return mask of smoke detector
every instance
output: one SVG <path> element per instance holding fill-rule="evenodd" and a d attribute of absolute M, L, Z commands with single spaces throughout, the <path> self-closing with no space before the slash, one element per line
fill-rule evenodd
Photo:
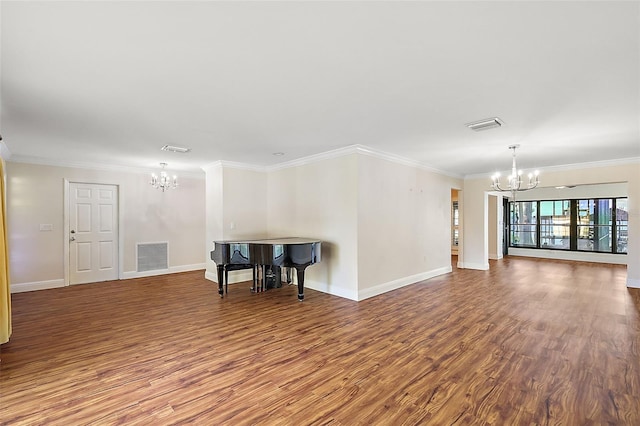
<path fill-rule="evenodd" d="M 499 127 L 503 126 L 504 122 L 500 119 L 496 117 L 490 118 L 466 124 L 466 126 L 472 130 L 476 131 L 480 131 Z"/>

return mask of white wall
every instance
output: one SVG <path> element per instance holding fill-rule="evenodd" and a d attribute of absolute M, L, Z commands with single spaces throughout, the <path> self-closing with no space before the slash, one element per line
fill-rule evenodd
<path fill-rule="evenodd" d="M 179 189 L 163 192 L 149 186 L 149 173 L 97 170 L 7 162 L 7 211 L 11 282 L 13 292 L 64 285 L 64 245 L 66 240 L 64 233 L 64 179 L 74 182 L 97 183 L 118 185 L 120 193 L 120 209 L 123 214 L 120 225 L 123 236 L 122 263 L 119 267 L 121 278 L 141 276 L 136 270 L 136 243 L 146 242 L 169 241 L 169 272 L 174 272 L 204 268 L 205 250 L 205 194 L 204 179 L 181 177 Z M 39 231 L 39 224 L 53 224 L 53 231 Z"/>
<path fill-rule="evenodd" d="M 217 282 L 215 263 L 211 260 L 210 253 L 213 248 L 213 241 L 224 239 L 223 234 L 223 169 L 221 164 L 217 163 L 204 168 L 205 174 L 205 201 L 206 207 L 205 222 L 206 230 L 205 234 L 206 256 L 206 268 L 205 275 L 207 278 Z"/>
<path fill-rule="evenodd" d="M 503 257 L 502 250 L 502 207 L 503 197 L 493 195 L 489 195 L 488 200 L 488 237 L 489 259 L 500 259 Z"/>
<path fill-rule="evenodd" d="M 329 158 L 294 167 L 275 170 L 269 173 L 268 230 L 271 237 L 293 236 L 322 239 L 322 262 L 307 268 L 305 274 L 305 287 L 356 300 L 358 296 L 358 235 L 357 212 L 358 195 L 357 154 L 351 154 L 334 158 Z"/>
<path fill-rule="evenodd" d="M 305 275 L 305 287 L 356 300 L 360 300 L 437 275 L 451 271 L 450 243 L 451 223 L 451 187 L 460 187 L 462 181 L 419 168 L 402 164 L 356 150 L 259 173 L 254 171 L 234 169 L 228 176 L 228 166 L 220 165 L 223 171 L 220 176 L 218 168 L 207 169 L 207 185 L 222 177 L 224 192 L 221 201 L 224 205 L 224 236 L 231 238 L 249 237 L 266 232 L 269 237 L 295 236 L 322 239 L 322 262 L 307 268 Z M 229 220 L 227 204 L 233 205 L 234 210 L 247 203 L 262 199 L 264 190 L 249 195 L 240 188 L 228 186 L 226 180 L 232 175 L 236 182 L 259 187 L 259 181 L 267 182 L 266 199 L 266 226 L 257 215 L 253 219 L 257 224 L 250 235 L 228 234 Z M 217 281 L 212 264 L 208 269 L 207 278 Z M 247 278 L 239 271 L 231 282 Z M 217 192 L 207 188 L 208 197 L 218 197 Z M 208 220 L 209 228 L 217 225 Z"/>
<path fill-rule="evenodd" d="M 416 167 L 406 165 L 369 155 L 360 155 L 358 159 L 358 288 L 359 300 L 451 271 L 451 188 L 459 185 L 459 180 Z"/>
<path fill-rule="evenodd" d="M 258 238 L 267 237 L 267 177 L 264 171 L 249 170 L 227 165 L 222 162 L 218 162 L 204 168 L 206 175 L 206 233 L 206 271 L 205 275 L 209 280 L 217 281 L 217 273 L 215 263 L 211 261 L 210 254 L 214 247 L 213 241 L 229 239 Z M 251 278 L 251 273 L 246 271 L 237 271 L 229 273 L 229 282 L 243 281 Z"/>
<path fill-rule="evenodd" d="M 623 258 L 627 265 L 627 284 L 631 287 L 640 287 L 640 164 L 636 161 L 616 164 L 606 163 L 543 170 L 541 177 L 542 185 L 548 189 L 538 193 L 549 197 L 555 187 L 565 185 L 624 184 L 610 186 L 611 196 L 620 195 L 619 189 L 626 187 L 629 206 L 629 239 L 627 256 L 611 255 L 592 253 L 581 253 L 571 259 L 598 262 L 608 261 L 613 262 Z M 490 185 L 490 177 L 465 178 L 464 204 L 465 214 L 465 234 L 464 241 L 465 267 L 477 269 L 488 269 L 488 242 L 487 233 L 488 227 L 487 214 L 488 206 L 487 195 Z M 572 198 L 581 191 L 588 190 L 575 188 Z M 540 256 L 545 255 L 544 251 L 539 251 Z"/>

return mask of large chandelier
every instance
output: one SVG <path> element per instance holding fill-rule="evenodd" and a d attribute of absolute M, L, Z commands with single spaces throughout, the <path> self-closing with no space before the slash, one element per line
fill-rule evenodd
<path fill-rule="evenodd" d="M 169 177 L 164 169 L 168 164 L 163 162 L 164 163 L 160 163 L 162 170 L 159 175 L 159 176 L 154 173 L 152 174 L 150 183 L 155 189 L 160 189 L 164 192 L 165 190 L 173 188 L 174 190 L 178 185 L 177 180 L 177 176 Z"/>
<path fill-rule="evenodd" d="M 492 181 L 491 188 L 497 191 L 511 192 L 514 200 L 517 192 L 530 190 L 536 188 L 539 183 L 539 173 L 537 170 L 528 174 L 528 181 L 525 187 L 522 176 L 524 171 L 520 170 L 517 170 L 516 163 L 516 149 L 521 146 L 518 144 L 507 147 L 513 151 L 512 158 L 512 166 L 511 173 L 507 178 L 506 187 L 500 181 L 500 173 L 496 173 L 491 177 Z"/>

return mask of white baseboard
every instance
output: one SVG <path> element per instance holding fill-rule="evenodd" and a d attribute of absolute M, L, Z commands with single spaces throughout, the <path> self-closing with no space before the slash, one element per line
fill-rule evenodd
<path fill-rule="evenodd" d="M 310 280 L 305 279 L 304 287 L 307 288 L 318 291 L 328 294 L 348 299 L 355 301 L 358 301 L 358 296 L 356 290 L 329 284 L 325 282 L 321 282 Z"/>
<path fill-rule="evenodd" d="M 485 270 L 489 270 L 489 265 L 488 263 L 482 264 L 480 263 L 458 262 L 457 267 L 463 269 Z"/>
<path fill-rule="evenodd" d="M 212 281 L 217 283 L 217 272 L 205 271 L 205 279 Z"/>
<path fill-rule="evenodd" d="M 229 280 L 229 284 L 232 284 L 240 282 L 251 281 L 253 280 L 253 274 L 252 270 L 239 270 L 237 271 L 230 271 L 228 276 Z M 217 271 L 205 271 L 205 279 L 212 281 L 217 283 L 218 281 L 217 275 Z"/>
<path fill-rule="evenodd" d="M 16 293 L 49 289 L 63 287 L 65 286 L 64 279 L 57 279 L 55 280 L 51 280 L 34 282 L 20 283 L 10 285 L 10 293 Z"/>
<path fill-rule="evenodd" d="M 129 279 L 146 277 L 153 276 L 163 275 L 198 270 L 204 270 L 206 266 L 204 262 L 200 264 L 186 265 L 170 267 L 170 268 L 162 270 L 157 270 L 140 272 L 134 271 L 124 272 L 122 275 L 122 279 Z"/>
<path fill-rule="evenodd" d="M 356 300 L 360 301 L 381 294 L 412 284 L 441 275 L 452 272 L 452 266 L 447 266 L 422 273 L 402 278 L 378 285 L 358 292 L 358 297 Z"/>
<path fill-rule="evenodd" d="M 41 281 L 36 282 L 16 283 L 12 283 L 10 287 L 10 293 L 16 293 L 56 288 L 65 287 L 65 283 L 64 279 L 57 279 L 53 280 Z M 127 272 L 123 273 L 122 279 L 128 279 L 177 273 L 197 270 L 201 270 L 205 268 L 205 263 L 197 264 L 172 267 L 167 270 L 139 272 Z"/>
<path fill-rule="evenodd" d="M 359 301 L 431 278 L 451 272 L 452 268 L 449 266 L 394 280 L 359 292 L 355 289 L 333 285 L 323 282 L 305 279 L 305 289 L 310 289 L 355 301 Z M 234 278 L 230 275 L 229 278 L 229 284 L 252 280 L 251 271 L 231 271 L 236 274 Z M 217 282 L 217 272 L 205 271 L 205 278 L 211 281 Z"/>

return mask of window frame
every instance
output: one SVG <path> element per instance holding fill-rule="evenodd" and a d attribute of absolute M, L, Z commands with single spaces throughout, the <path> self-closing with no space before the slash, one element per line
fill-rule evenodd
<path fill-rule="evenodd" d="M 552 250 L 587 253 L 612 254 L 626 255 L 627 251 L 620 251 L 621 238 L 618 234 L 623 229 L 628 230 L 628 216 L 623 225 L 617 216 L 618 207 L 618 200 L 626 200 L 626 205 L 628 210 L 628 197 L 594 197 L 589 198 L 538 200 L 526 200 L 520 201 L 516 200 L 515 203 L 535 203 L 535 211 L 537 215 L 535 222 L 535 229 L 533 232 L 534 244 L 528 245 L 514 245 L 513 240 L 514 227 L 520 225 L 519 223 L 513 224 L 512 221 L 514 214 L 514 201 L 509 200 L 508 231 L 509 231 L 508 248 L 518 249 L 545 250 Z M 569 247 L 563 247 L 545 246 L 541 244 L 543 238 L 542 233 L 543 226 L 545 226 L 541 217 L 541 203 L 553 202 L 555 207 L 555 202 L 569 202 Z M 580 227 L 589 226 L 609 227 L 610 231 L 611 249 L 607 251 L 599 250 L 584 250 L 578 248 L 579 232 Z M 587 200 L 594 203 L 594 207 L 598 205 L 600 201 L 610 200 L 611 219 L 609 225 L 585 225 L 579 223 L 579 200 Z M 627 241 L 623 246 L 627 247 Z"/>

